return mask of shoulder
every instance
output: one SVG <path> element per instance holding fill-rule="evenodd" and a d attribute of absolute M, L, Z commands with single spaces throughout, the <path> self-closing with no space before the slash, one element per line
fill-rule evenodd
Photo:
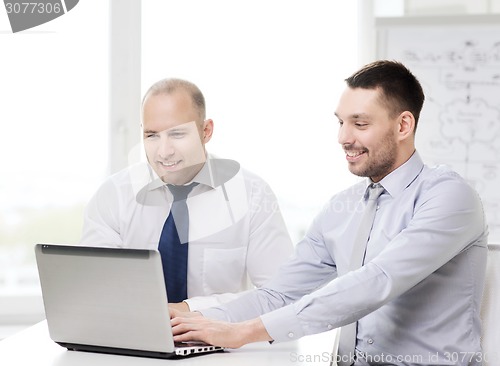
<path fill-rule="evenodd" d="M 259 175 L 254 172 L 242 167 L 241 166 L 240 172 L 243 180 L 247 189 L 251 195 L 256 196 L 254 195 L 261 196 L 270 196 L 274 197 L 275 194 L 269 183 L 263 178 Z"/>
<path fill-rule="evenodd" d="M 463 192 L 463 193 L 470 192 L 475 192 L 472 186 L 459 174 L 448 166 L 444 165 L 429 166 L 425 165 L 421 173 L 417 179 L 424 190 L 429 190 L 438 188 L 450 190 L 454 193 Z"/>
<path fill-rule="evenodd" d="M 267 184 L 267 182 L 259 175 L 241 166 L 240 171 L 245 181 L 253 181 L 258 182 L 262 184 Z"/>
<path fill-rule="evenodd" d="M 452 210 L 459 210 L 469 208 L 473 206 L 482 206 L 479 195 L 472 185 L 468 182 L 459 174 L 448 166 L 444 165 L 439 165 L 435 166 L 424 166 L 423 170 L 416 182 L 420 187 L 421 205 L 432 200 L 445 204 Z"/>

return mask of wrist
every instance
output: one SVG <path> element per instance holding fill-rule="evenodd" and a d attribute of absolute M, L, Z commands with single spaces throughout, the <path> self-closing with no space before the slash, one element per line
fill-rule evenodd
<path fill-rule="evenodd" d="M 241 327 L 242 344 L 264 341 L 272 341 L 272 339 L 268 333 L 263 323 L 260 318 L 257 318 L 246 321 L 240 323 Z"/>
<path fill-rule="evenodd" d="M 178 311 L 185 312 L 189 312 L 190 310 L 190 308 L 187 302 L 181 302 L 177 303 L 169 303 L 169 308 L 174 309 Z"/>

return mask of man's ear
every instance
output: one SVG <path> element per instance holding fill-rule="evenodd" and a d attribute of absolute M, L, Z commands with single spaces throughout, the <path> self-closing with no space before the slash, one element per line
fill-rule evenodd
<path fill-rule="evenodd" d="M 401 140 L 408 138 L 413 136 L 415 127 L 415 119 L 412 113 L 408 111 L 405 111 L 400 114 L 399 119 L 399 127 L 398 134 Z"/>
<path fill-rule="evenodd" d="M 206 119 L 203 123 L 201 134 L 202 139 L 203 143 L 205 143 L 209 142 L 212 137 L 214 128 L 214 125 L 213 120 L 209 119 Z"/>

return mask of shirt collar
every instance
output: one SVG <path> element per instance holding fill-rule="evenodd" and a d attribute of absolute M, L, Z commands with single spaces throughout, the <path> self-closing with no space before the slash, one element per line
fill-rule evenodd
<path fill-rule="evenodd" d="M 420 156 L 416 150 L 406 162 L 382 179 L 379 183 L 384 187 L 385 191 L 393 197 L 395 197 L 401 193 L 418 177 L 424 166 L 424 164 Z M 367 185 L 372 183 L 370 179 L 367 180 Z"/>

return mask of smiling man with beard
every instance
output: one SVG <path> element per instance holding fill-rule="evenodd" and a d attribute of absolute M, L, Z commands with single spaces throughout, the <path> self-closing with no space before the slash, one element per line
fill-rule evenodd
<path fill-rule="evenodd" d="M 481 365 L 480 325 L 480 308 L 487 252 L 487 227 L 480 196 L 457 174 L 445 166 L 429 167 L 424 164 L 415 147 L 415 133 L 424 99 L 422 87 L 413 74 L 399 62 L 382 60 L 367 65 L 346 79 L 347 86 L 339 101 L 335 114 L 339 123 L 338 141 L 344 150 L 349 170 L 365 180 L 333 196 L 317 216 L 302 241 L 297 244 L 295 254 L 265 286 L 227 304 L 193 313 L 171 312 L 175 341 L 198 340 L 225 347 L 239 347 L 247 343 L 259 341 L 283 342 L 341 327 L 338 365 L 456 365 L 458 356 L 460 365 Z"/>

